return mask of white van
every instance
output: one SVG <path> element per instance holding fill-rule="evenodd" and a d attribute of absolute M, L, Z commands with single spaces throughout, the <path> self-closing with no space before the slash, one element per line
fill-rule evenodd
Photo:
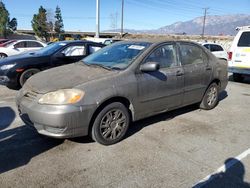
<path fill-rule="evenodd" d="M 228 54 L 228 71 L 232 73 L 233 73 L 233 77 L 235 81 L 241 81 L 243 80 L 245 75 L 250 75 L 250 26 L 243 26 L 245 27 L 241 27 L 237 28 L 239 31 L 235 37 L 233 42 L 229 53 Z"/>

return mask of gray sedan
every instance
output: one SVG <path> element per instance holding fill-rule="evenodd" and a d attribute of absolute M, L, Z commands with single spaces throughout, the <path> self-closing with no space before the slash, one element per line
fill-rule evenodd
<path fill-rule="evenodd" d="M 44 71 L 35 75 L 26 82 L 24 86 L 19 92 L 16 99 L 18 110 L 23 121 L 28 125 L 35 128 L 41 134 L 58 138 L 65 138 L 89 135 L 97 142 L 106 145 L 117 143 L 124 137 L 129 127 L 130 122 L 145 118 L 150 116 L 199 102 L 200 108 L 208 110 L 213 108 L 217 105 L 219 92 L 225 89 L 227 84 L 227 62 L 219 60 L 205 48 L 195 43 L 183 41 L 160 41 L 156 42 L 144 41 L 127 41 L 125 42 L 119 42 L 106 47 L 77 63 L 64 66 Z"/>

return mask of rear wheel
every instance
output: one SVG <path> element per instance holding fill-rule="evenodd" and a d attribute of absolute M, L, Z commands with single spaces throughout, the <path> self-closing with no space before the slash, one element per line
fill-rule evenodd
<path fill-rule="evenodd" d="M 130 121 L 130 117 L 128 111 L 128 110 L 123 104 L 118 102 L 115 102 L 108 105 L 100 111 L 95 120 L 92 129 L 92 138 L 97 142 L 104 145 L 109 145 L 114 144 L 118 142 L 123 139 L 128 129 Z"/>
<path fill-rule="evenodd" d="M 200 104 L 200 108 L 202 109 L 209 110 L 214 108 L 218 103 L 218 99 L 219 95 L 218 86 L 216 83 L 212 83 L 208 88 L 205 93 L 203 97 L 202 102 Z"/>
<path fill-rule="evenodd" d="M 29 69 L 25 71 L 21 74 L 19 81 L 19 82 L 22 87 L 26 81 L 32 76 L 37 73 L 41 71 L 38 69 Z"/>
<path fill-rule="evenodd" d="M 2 59 L 8 57 L 6 54 L 2 53 L 0 53 L 0 59 Z"/>
<path fill-rule="evenodd" d="M 244 76 L 243 78 L 242 74 L 237 73 L 233 73 L 233 80 L 237 82 L 242 82 L 244 80 Z"/>

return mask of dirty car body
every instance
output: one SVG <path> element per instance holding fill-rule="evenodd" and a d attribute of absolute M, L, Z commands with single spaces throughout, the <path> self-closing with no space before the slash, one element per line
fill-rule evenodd
<path fill-rule="evenodd" d="M 119 42 L 104 48 L 77 63 L 48 70 L 37 74 L 27 81 L 24 86 L 19 92 L 16 99 L 17 104 L 22 120 L 27 124 L 35 127 L 40 134 L 60 138 L 65 138 L 83 136 L 91 134 L 92 138 L 98 142 L 106 145 L 113 144 L 121 140 L 124 136 L 130 121 L 134 121 L 148 117 L 153 115 L 196 103 L 201 103 L 205 109 L 212 109 L 217 104 L 218 98 L 218 93 L 226 88 L 227 82 L 227 65 L 226 61 L 220 61 L 213 56 L 207 49 L 195 43 L 180 41 L 159 41 L 155 42 L 147 41 L 128 41 L 124 42 Z M 47 102 L 53 100 L 53 96 L 58 96 L 55 100 L 57 101 L 60 93 L 64 93 L 64 98 L 67 92 L 73 92 L 72 89 L 81 94 L 73 96 L 74 103 L 66 102 L 67 103 Z M 75 101 L 75 97 L 80 99 Z M 208 105 L 209 101 L 211 106 Z"/>

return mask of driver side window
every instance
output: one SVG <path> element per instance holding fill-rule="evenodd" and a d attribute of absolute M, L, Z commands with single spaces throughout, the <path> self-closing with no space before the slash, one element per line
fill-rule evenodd
<path fill-rule="evenodd" d="M 75 56 L 82 56 L 86 54 L 85 47 L 86 46 L 70 46 L 66 48 L 62 51 L 63 55 L 64 53 L 66 57 Z"/>
<path fill-rule="evenodd" d="M 145 63 L 150 62 L 156 62 L 160 64 L 160 68 L 167 68 L 177 66 L 177 59 L 175 47 L 173 44 L 166 44 L 168 45 L 164 45 L 160 47 L 159 47 L 152 52 L 147 58 L 145 62 Z"/>

